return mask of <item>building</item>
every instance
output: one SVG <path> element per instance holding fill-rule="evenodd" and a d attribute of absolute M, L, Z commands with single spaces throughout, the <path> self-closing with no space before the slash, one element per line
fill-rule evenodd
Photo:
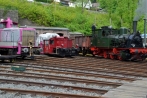
<path fill-rule="evenodd" d="M 59 4 L 60 0 L 54 0 L 54 2 L 58 2 Z"/>
<path fill-rule="evenodd" d="M 89 2 L 83 2 L 83 5 L 82 2 L 77 1 L 76 3 L 75 1 L 75 5 L 78 7 L 82 7 L 82 6 L 87 9 L 90 9 L 92 6 L 92 4 L 90 0 L 87 1 Z"/>
<path fill-rule="evenodd" d="M 38 34 L 49 33 L 56 33 L 60 35 L 61 36 L 70 37 L 69 30 L 68 28 L 54 27 L 48 27 L 34 26 L 19 26 L 22 27 L 26 27 L 27 29 L 27 27 L 36 29 L 36 30 Z"/>
<path fill-rule="evenodd" d="M 82 7 L 82 2 L 80 1 L 74 2 L 74 3 L 70 0 L 54 0 L 55 2 L 59 2 L 60 4 L 65 5 L 71 7 L 77 7 L 75 6 L 79 7 Z M 90 0 L 87 1 L 89 2 L 84 2 L 83 5 L 83 7 L 87 8 L 85 9 L 90 9 L 92 6 L 92 4 Z"/>

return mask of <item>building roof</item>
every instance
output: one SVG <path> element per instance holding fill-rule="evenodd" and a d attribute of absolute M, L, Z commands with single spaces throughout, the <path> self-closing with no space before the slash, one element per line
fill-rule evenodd
<path fill-rule="evenodd" d="M 68 28 L 56 27 L 48 27 L 36 26 L 20 26 L 20 27 L 24 28 L 22 27 L 27 27 L 32 28 L 39 29 L 52 30 L 61 30 L 66 31 L 64 30 L 69 31 L 69 29 Z"/>
<path fill-rule="evenodd" d="M 82 33 L 78 32 L 68 32 L 71 34 L 77 34 L 84 35 Z"/>

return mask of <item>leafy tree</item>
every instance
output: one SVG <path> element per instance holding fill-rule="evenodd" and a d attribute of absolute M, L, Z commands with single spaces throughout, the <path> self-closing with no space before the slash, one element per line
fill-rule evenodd
<path fill-rule="evenodd" d="M 77 0 L 72 0 L 70 1 L 75 2 Z"/>
<path fill-rule="evenodd" d="M 98 3 L 100 1 L 98 0 L 91 0 L 92 3 Z"/>
<path fill-rule="evenodd" d="M 117 4 L 116 0 L 99 0 L 100 3 L 102 8 L 106 10 L 108 12 L 110 21 L 110 26 L 112 23 L 112 15 L 115 11 L 116 7 L 116 2 Z"/>
<path fill-rule="evenodd" d="M 51 3 L 55 0 L 36 0 L 34 1 L 40 2 Z"/>
<path fill-rule="evenodd" d="M 82 14 L 84 12 L 85 8 L 89 1 L 90 0 L 76 0 L 76 2 L 74 2 L 78 5 L 77 6 L 82 8 Z"/>
<path fill-rule="evenodd" d="M 110 21 L 112 18 L 112 14 L 116 14 L 120 18 L 118 24 L 116 24 L 120 26 L 118 27 L 122 26 L 126 26 L 130 28 L 132 27 L 131 24 L 132 26 L 132 21 L 134 16 L 135 10 L 136 9 L 138 0 L 132 0 L 134 1 L 130 0 L 99 0 L 100 4 L 101 7 L 106 10 L 109 14 Z M 110 22 L 111 24 L 111 21 Z"/>

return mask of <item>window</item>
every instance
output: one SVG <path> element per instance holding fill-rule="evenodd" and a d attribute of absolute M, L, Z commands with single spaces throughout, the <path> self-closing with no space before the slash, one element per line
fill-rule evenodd
<path fill-rule="evenodd" d="M 45 46 L 48 46 L 48 41 L 45 41 Z"/>
<path fill-rule="evenodd" d="M 31 40 L 33 44 L 34 42 L 35 44 L 35 37 L 36 35 L 35 30 L 23 30 L 22 39 L 22 45 L 27 46 L 28 46 L 29 41 Z"/>
<path fill-rule="evenodd" d="M 5 28 L 5 24 L 1 23 L 0 24 L 0 28 Z"/>
<path fill-rule="evenodd" d="M 1 41 L 8 42 L 16 42 L 20 40 L 20 30 L 18 29 L 9 29 L 7 30 L 2 30 L 1 35 Z"/>
<path fill-rule="evenodd" d="M 50 44 L 54 44 L 54 40 L 50 40 Z"/>
<path fill-rule="evenodd" d="M 103 37 L 106 36 L 106 32 L 104 31 L 102 31 L 102 35 Z"/>

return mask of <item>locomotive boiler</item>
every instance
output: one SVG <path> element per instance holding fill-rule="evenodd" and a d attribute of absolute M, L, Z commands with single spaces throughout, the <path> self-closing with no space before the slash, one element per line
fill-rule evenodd
<path fill-rule="evenodd" d="M 117 35 L 110 35 L 110 38 L 114 38 L 111 40 L 112 44 L 113 47 L 126 48 L 132 48 L 130 47 L 137 48 L 143 48 L 143 42 L 139 31 L 136 31 L 137 21 L 134 21 L 133 23 L 134 27 L 133 25 L 134 29 L 133 27 L 133 33 L 130 34 L 130 30 L 126 28 L 119 28 L 121 29 L 117 31 Z"/>
<path fill-rule="evenodd" d="M 137 21 L 134 21 L 133 24 L 133 33 L 130 33 L 130 30 L 126 28 L 123 27 L 119 29 L 113 29 L 112 27 L 106 26 L 101 27 L 100 29 L 92 30 L 92 43 L 91 50 L 93 53 L 93 55 L 97 55 L 102 56 L 105 58 L 115 59 L 124 60 L 144 60 L 147 56 L 147 50 L 144 46 L 143 48 L 143 42 L 139 31 L 136 30 L 137 26 Z"/>

